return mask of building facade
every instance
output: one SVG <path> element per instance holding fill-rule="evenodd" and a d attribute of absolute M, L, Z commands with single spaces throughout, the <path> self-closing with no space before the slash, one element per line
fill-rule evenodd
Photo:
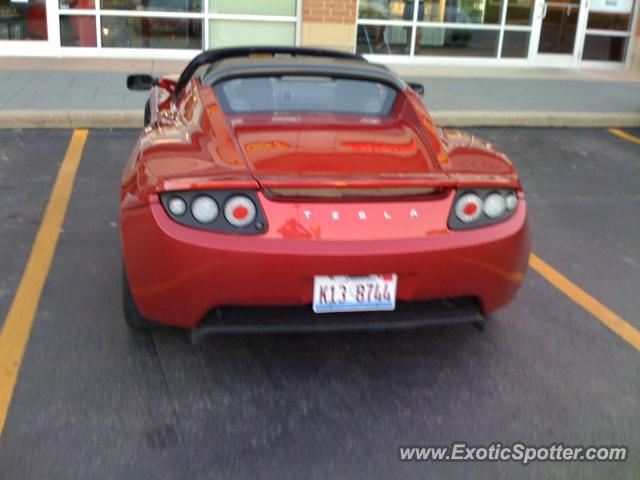
<path fill-rule="evenodd" d="M 240 45 L 293 45 L 330 47 L 361 53 L 372 59 L 393 63 L 422 63 L 460 65 L 518 65 L 638 69 L 640 65 L 638 4 L 640 0 L 0 0 L 0 56 L 20 56 L 150 58 L 189 58 L 204 49 Z"/>

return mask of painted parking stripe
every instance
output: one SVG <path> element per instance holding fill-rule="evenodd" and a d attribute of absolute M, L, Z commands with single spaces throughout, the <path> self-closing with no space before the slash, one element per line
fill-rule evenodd
<path fill-rule="evenodd" d="M 605 325 L 628 343 L 640 351 L 640 332 L 630 324 L 607 307 L 572 282 L 548 264 L 531 252 L 529 259 L 529 266 L 548 281 L 559 290 Z"/>
<path fill-rule="evenodd" d="M 629 141 L 640 145 L 640 138 L 627 133 L 619 129 L 614 128 L 610 128 L 608 131 L 612 134 Z"/>
<path fill-rule="evenodd" d="M 45 282 L 51 265 L 73 187 L 76 174 L 88 134 L 88 130 L 75 130 L 73 134 L 53 187 L 43 218 L 38 231 L 25 269 L 0 333 L 0 436 L 2 433 L 22 360 Z"/>

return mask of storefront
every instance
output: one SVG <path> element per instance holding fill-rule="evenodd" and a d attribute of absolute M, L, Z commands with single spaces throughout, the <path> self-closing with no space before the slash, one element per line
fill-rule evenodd
<path fill-rule="evenodd" d="M 203 49 L 235 45 L 319 45 L 360 52 L 377 60 L 389 62 L 450 64 L 455 65 L 534 65 L 547 66 L 629 68 L 634 47 L 637 51 L 638 0 L 0 0 L 0 55 L 24 55 L 143 58 L 188 58 Z"/>
<path fill-rule="evenodd" d="M 388 56 L 398 61 L 414 61 L 438 58 L 440 62 L 454 64 L 474 62 L 488 64 L 516 64 L 573 67 L 588 64 L 614 65 L 621 66 L 626 62 L 632 40 L 634 0 L 391 0 L 360 0 L 358 10 L 357 51 L 377 57 Z"/>
<path fill-rule="evenodd" d="M 0 55 L 37 55 L 153 58 L 190 58 L 199 50 L 234 45 L 295 45 L 298 41 L 300 11 L 296 0 L 245 1 L 241 0 L 0 0 Z"/>

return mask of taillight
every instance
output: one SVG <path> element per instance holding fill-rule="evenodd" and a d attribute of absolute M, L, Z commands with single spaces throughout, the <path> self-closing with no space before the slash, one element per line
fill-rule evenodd
<path fill-rule="evenodd" d="M 196 220 L 201 223 L 206 224 L 213 222 L 217 218 L 219 210 L 218 206 L 214 199 L 207 195 L 200 195 L 191 202 L 191 213 Z M 173 212 L 170 203 L 170 210 Z"/>
<path fill-rule="evenodd" d="M 498 218 L 503 215 L 506 209 L 506 205 L 505 198 L 499 193 L 495 192 L 490 194 L 485 198 L 483 207 L 483 211 L 486 216 L 493 219 Z"/>
<path fill-rule="evenodd" d="M 455 206 L 455 213 L 457 218 L 464 223 L 470 223 L 478 219 L 482 213 L 483 205 L 482 199 L 474 193 L 467 193 L 458 199 Z"/>
<path fill-rule="evenodd" d="M 249 225 L 255 220 L 256 214 L 256 209 L 254 203 L 248 198 L 244 196 L 238 195 L 227 200 L 224 207 L 224 216 L 229 223 L 237 227 L 243 227 Z"/>
<path fill-rule="evenodd" d="M 513 192 L 510 193 L 506 195 L 506 206 L 507 210 L 513 210 L 517 207 L 518 201 L 517 195 Z"/>
<path fill-rule="evenodd" d="M 185 214 L 187 210 L 187 205 L 185 201 L 181 198 L 177 196 L 173 196 L 167 201 L 168 208 L 171 213 L 176 216 L 181 216 Z"/>
<path fill-rule="evenodd" d="M 450 229 L 467 229 L 496 223 L 504 220 L 513 214 L 518 204 L 518 199 L 517 194 L 514 190 L 496 189 L 465 189 L 458 192 L 450 215 L 448 224 Z"/>
<path fill-rule="evenodd" d="M 208 190 L 197 190 L 193 191 L 181 191 L 167 192 L 160 194 L 161 202 L 170 217 L 175 221 L 186 226 L 215 231 L 242 234 L 258 234 L 266 231 L 267 225 L 266 218 L 254 191 Z"/>

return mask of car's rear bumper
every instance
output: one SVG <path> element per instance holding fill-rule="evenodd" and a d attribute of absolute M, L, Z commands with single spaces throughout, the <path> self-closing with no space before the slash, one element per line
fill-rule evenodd
<path fill-rule="evenodd" d="M 297 307 L 223 307 L 210 312 L 192 332 L 192 338 L 195 343 L 203 337 L 212 335 L 243 333 L 247 334 L 292 333 L 308 333 L 387 330 L 394 329 L 411 329 L 427 326 L 462 323 L 472 323 L 481 324 L 485 319 L 475 298 L 468 297 L 464 298 L 418 302 L 399 302 L 394 311 L 378 311 L 335 313 L 324 315 L 315 314 L 309 306 Z"/>
<path fill-rule="evenodd" d="M 169 218 L 161 205 L 153 202 L 147 206 L 121 212 L 122 247 L 127 273 L 135 301 L 143 316 L 162 323 L 193 329 L 213 308 L 232 306 L 311 306 L 314 275 L 364 275 L 374 273 L 394 273 L 398 275 L 397 302 L 417 302 L 438 299 L 469 297 L 477 298 L 482 314 L 488 314 L 510 301 L 520 286 L 526 270 L 529 250 L 529 236 L 525 202 L 522 198 L 517 210 L 508 220 L 495 225 L 464 231 L 447 231 L 418 238 L 385 240 L 333 241 L 308 239 L 266 238 L 262 236 L 240 236 L 202 231 L 179 225 Z M 334 324 L 335 314 L 322 314 L 319 323 Z"/>

